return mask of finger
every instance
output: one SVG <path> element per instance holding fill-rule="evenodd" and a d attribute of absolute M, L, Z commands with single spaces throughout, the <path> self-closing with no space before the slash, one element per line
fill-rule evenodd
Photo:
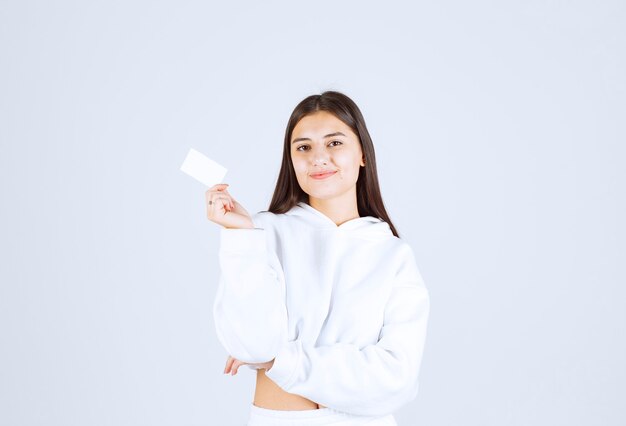
<path fill-rule="evenodd" d="M 207 200 L 208 200 L 211 195 L 217 192 L 221 193 L 224 189 L 228 187 L 228 184 L 216 184 L 205 191 L 205 193 Z"/>
<path fill-rule="evenodd" d="M 230 356 L 228 358 L 224 372 L 224 374 L 226 374 L 230 372 L 232 367 L 232 365 L 235 360 L 235 359 Z"/>
<path fill-rule="evenodd" d="M 224 194 L 223 190 L 226 186 L 223 187 L 215 186 L 205 192 L 205 198 L 207 202 L 214 197 L 217 196 Z M 228 193 L 227 196 L 231 196 Z"/>
<path fill-rule="evenodd" d="M 228 198 L 224 197 L 217 197 L 214 202 L 214 205 L 219 205 L 220 207 L 218 208 L 222 208 L 226 211 L 229 211 L 230 209 L 230 201 Z"/>
<path fill-rule="evenodd" d="M 221 192 L 227 195 L 229 197 L 231 208 L 233 208 L 235 207 L 234 203 L 235 201 L 234 199 L 226 189 L 225 189 Z"/>
<path fill-rule="evenodd" d="M 230 372 L 231 376 L 235 374 L 235 372 L 237 365 L 238 360 L 234 360 L 233 364 L 231 365 Z"/>
<path fill-rule="evenodd" d="M 208 195 L 207 200 L 212 199 L 210 200 L 221 198 L 225 198 L 232 199 L 232 196 L 229 194 L 225 192 L 221 191 L 213 191 Z"/>
<path fill-rule="evenodd" d="M 231 205 L 231 202 L 229 198 L 224 196 L 220 193 L 221 194 L 215 194 L 215 193 L 210 197 L 211 204 L 208 204 L 207 208 L 211 209 L 215 209 L 219 208 L 220 209 L 229 210 Z"/>
<path fill-rule="evenodd" d="M 207 209 L 209 209 L 209 211 L 213 211 L 216 206 L 217 202 L 217 200 L 222 196 L 222 192 L 208 191 L 207 190 L 205 200 L 207 205 Z"/>
<path fill-rule="evenodd" d="M 225 200 L 225 207 L 228 207 L 229 212 L 230 211 L 234 209 L 234 204 L 231 198 L 230 197 Z"/>
<path fill-rule="evenodd" d="M 240 362 L 242 361 L 236 360 L 235 361 L 233 364 L 233 368 L 231 372 L 231 375 L 233 375 L 237 374 L 239 366 L 240 366 L 244 363 Z"/>
<path fill-rule="evenodd" d="M 228 360 L 228 362 L 226 364 L 225 374 L 230 373 L 233 367 L 233 363 L 235 362 L 235 358 L 231 357 Z"/>

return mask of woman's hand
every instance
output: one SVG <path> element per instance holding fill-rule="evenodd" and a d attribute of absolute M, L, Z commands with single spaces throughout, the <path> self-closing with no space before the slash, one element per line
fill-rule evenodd
<path fill-rule="evenodd" d="M 254 228 L 254 224 L 248 212 L 230 195 L 226 189 L 229 184 L 217 184 L 207 190 L 205 194 L 208 219 L 227 228 L 237 228 L 241 229 L 250 228 Z"/>
<path fill-rule="evenodd" d="M 237 360 L 229 355 L 227 359 L 226 365 L 224 371 L 224 375 L 230 372 L 231 376 L 237 374 L 239 367 L 246 364 L 258 366 L 263 369 L 268 370 L 272 367 L 274 363 L 274 358 L 270 361 L 263 363 L 249 363 Z"/>

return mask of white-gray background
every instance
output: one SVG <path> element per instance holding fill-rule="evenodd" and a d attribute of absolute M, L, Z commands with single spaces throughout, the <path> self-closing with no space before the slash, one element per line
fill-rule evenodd
<path fill-rule="evenodd" d="M 302 98 L 329 89 L 343 91 L 360 106 L 373 138 L 385 204 L 402 237 L 411 244 L 431 295 L 431 318 L 418 398 L 395 414 L 400 425 L 624 425 L 626 420 L 625 228 L 626 6 L 620 1 L 429 2 L 291 1 L 235 2 L 228 5 L 198 1 L 0 1 L 0 242 L 0 425 L 244 425 L 254 390 L 254 371 L 244 368 L 234 377 L 222 375 L 227 354 L 217 340 L 211 315 L 217 276 L 218 226 L 205 218 L 204 187 L 178 169 L 191 146 L 227 166 L 231 194 L 251 212 L 267 209 L 278 172 L 288 114 Z"/>

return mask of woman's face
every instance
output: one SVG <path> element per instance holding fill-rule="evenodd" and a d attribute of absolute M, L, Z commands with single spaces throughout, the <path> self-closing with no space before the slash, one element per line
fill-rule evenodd
<path fill-rule="evenodd" d="M 318 111 L 302 118 L 294 127 L 291 138 L 291 153 L 292 161 L 298 182 L 303 191 L 313 198 L 328 200 L 333 198 L 344 199 L 356 199 L 356 183 L 358 178 L 360 166 L 364 166 L 362 150 L 358 137 L 348 126 L 331 113 L 324 111 Z M 322 179 L 315 179 L 314 174 L 322 172 L 333 172 Z"/>

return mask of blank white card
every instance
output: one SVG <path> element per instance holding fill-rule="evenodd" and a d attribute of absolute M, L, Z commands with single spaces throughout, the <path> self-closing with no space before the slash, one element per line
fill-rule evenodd
<path fill-rule="evenodd" d="M 225 167 L 212 160 L 203 154 L 192 148 L 191 147 L 180 169 L 182 171 L 209 187 L 211 187 L 219 183 L 222 183 L 227 171 Z"/>

